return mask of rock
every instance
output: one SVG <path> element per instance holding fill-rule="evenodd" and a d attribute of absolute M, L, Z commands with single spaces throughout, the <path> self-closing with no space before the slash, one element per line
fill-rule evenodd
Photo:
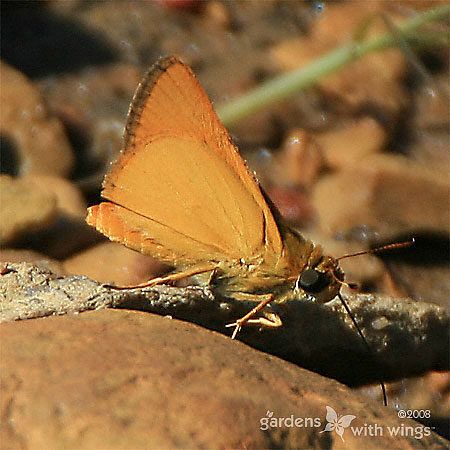
<path fill-rule="evenodd" d="M 106 301 L 98 292 L 99 284 L 85 277 L 78 276 L 66 277 L 61 277 L 41 265 L 32 265 L 28 263 L 8 263 L 2 265 L 0 275 L 0 322 L 29 319 L 54 315 L 63 315 L 69 313 L 79 313 L 84 311 L 112 306 L 113 299 Z"/>
<path fill-rule="evenodd" d="M 25 179 L 30 180 L 42 190 L 46 190 L 54 195 L 56 199 L 58 209 L 61 214 L 84 218 L 86 215 L 86 210 L 87 206 L 83 196 L 79 189 L 70 181 L 60 177 L 49 175 L 28 175 Z"/>
<path fill-rule="evenodd" d="M 412 156 L 418 162 L 441 171 L 447 176 L 450 165 L 450 153 L 448 150 L 450 147 L 450 106 L 448 100 L 449 96 L 448 77 L 446 72 L 442 74 L 435 76 L 431 82 L 427 79 L 425 83 L 418 91 L 415 97 L 415 106 L 412 119 L 411 128 L 412 139 L 407 148 L 408 154 Z"/>
<path fill-rule="evenodd" d="M 314 216 L 314 209 L 308 195 L 300 189 L 292 187 L 273 186 L 269 188 L 267 192 L 270 198 L 286 221 L 292 225 L 301 226 L 310 223 Z"/>
<path fill-rule="evenodd" d="M 70 183 L 58 178 L 46 179 L 39 176 L 29 178 L 12 178 L 3 174 L 0 178 L 0 242 L 3 247 L 15 244 L 26 244 L 28 249 L 44 253 L 50 258 L 59 259 L 66 258 L 73 253 L 97 242 L 102 238 L 100 234 L 86 224 L 84 204 L 80 194 Z"/>
<path fill-rule="evenodd" d="M 448 150 L 450 147 L 450 137 L 449 126 L 446 130 L 445 128 L 440 129 L 440 128 L 428 130 L 415 129 L 414 134 L 414 138 L 407 150 L 413 160 L 420 164 L 439 172 L 444 176 L 448 176 L 448 167 L 450 167 L 450 153 Z"/>
<path fill-rule="evenodd" d="M 391 274 L 391 278 L 395 279 L 396 284 L 403 288 L 403 295 L 406 295 L 416 300 L 421 301 L 425 299 L 432 299 L 434 303 L 438 304 L 449 309 L 450 289 L 450 268 L 448 262 L 444 262 L 437 264 L 428 261 L 425 255 L 421 264 L 403 264 L 399 261 L 390 261 L 388 266 Z M 445 255 L 444 247 L 442 249 L 444 256 L 448 256 L 448 251 Z M 431 259 L 431 250 L 428 259 Z M 413 253 L 416 250 L 412 249 Z"/>
<path fill-rule="evenodd" d="M 450 376 L 449 372 L 436 372 L 432 371 L 420 377 L 416 377 L 392 384 L 390 388 L 397 399 L 402 408 L 416 410 L 431 410 L 430 422 L 435 421 L 448 419 L 450 412 Z"/>
<path fill-rule="evenodd" d="M 86 223 L 85 217 L 78 217 L 71 215 L 59 214 L 56 221 L 49 227 L 41 231 L 34 233 L 27 241 L 28 248 L 44 253 L 50 257 L 60 260 L 66 259 L 88 247 L 89 247 L 103 240 L 102 236 Z"/>
<path fill-rule="evenodd" d="M 26 242 L 28 248 L 46 254 L 49 258 L 62 259 L 87 246 L 99 241 L 102 237 L 85 223 L 86 210 L 81 193 L 69 182 L 57 177 L 50 176 L 34 175 L 22 178 L 12 178 L 4 174 L 0 178 L 0 193 L 1 197 L 0 208 L 0 242 L 3 247 L 20 242 Z"/>
<path fill-rule="evenodd" d="M 415 415 L 418 422 L 430 427 L 435 432 L 448 439 L 449 435 L 448 418 L 450 414 L 450 377 L 449 372 L 436 372 L 432 371 L 422 376 L 386 383 L 386 387 L 387 395 L 396 406 L 397 409 L 410 411 Z M 378 384 L 355 389 L 355 391 L 372 398 L 374 402 L 381 402 L 382 398 Z"/>
<path fill-rule="evenodd" d="M 448 101 L 449 89 L 447 73 L 436 74 L 432 81 L 428 78 L 418 90 L 415 97 L 415 106 L 413 114 L 413 124 L 414 128 L 425 129 L 429 129 L 445 128 L 448 132 L 448 127 L 450 119 L 450 106 Z"/>
<path fill-rule="evenodd" d="M 238 335 L 238 339 L 253 347 L 352 385 L 358 385 L 379 381 L 382 373 L 386 379 L 394 379 L 418 374 L 428 370 L 448 370 L 448 347 L 449 317 L 445 309 L 425 302 L 415 302 L 405 298 L 397 299 L 379 295 L 368 294 L 344 295 L 346 302 L 372 350 L 370 354 L 354 326 L 346 310 L 338 299 L 322 305 L 295 298 L 281 304 L 274 302 L 271 308 L 280 315 L 283 325 L 275 329 L 261 329 L 251 326 L 245 327 Z M 249 312 L 259 302 L 228 299 L 215 295 L 212 290 L 202 286 L 172 287 L 163 285 L 144 288 L 118 290 L 107 287 L 82 276 L 59 277 L 45 270 L 24 263 L 5 265 L 0 276 L 0 321 L 4 322 L 87 311 L 92 309 L 117 308 L 146 311 L 187 321 L 230 335 L 231 331 L 226 325 Z"/>
<path fill-rule="evenodd" d="M 1 249 L 0 254 L 0 267 L 4 266 L 7 263 L 19 263 L 23 262 L 32 264 L 40 268 L 45 271 L 49 271 L 59 276 L 67 275 L 67 273 L 60 262 L 48 257 L 48 256 L 31 250 L 19 249 Z"/>
<path fill-rule="evenodd" d="M 103 242 L 71 257 L 64 262 L 64 266 L 68 273 L 76 275 L 84 275 L 103 283 L 112 283 L 118 286 L 133 286 L 146 281 L 164 272 L 167 267 L 153 258 L 129 249 L 120 244 L 109 242 Z"/>
<path fill-rule="evenodd" d="M 251 147 L 266 146 L 275 141 L 278 131 L 277 122 L 274 118 L 277 114 L 272 111 L 262 110 L 244 120 L 232 125 L 233 136 L 238 136 L 240 140 L 234 143 L 240 148 L 247 147 L 253 148 Z M 240 89 L 240 91 L 245 92 L 253 88 L 255 83 L 251 83 L 246 80 L 241 83 L 246 87 Z"/>
<path fill-rule="evenodd" d="M 369 117 L 364 117 L 345 124 L 339 128 L 330 130 L 314 136 L 315 140 L 320 146 L 327 164 L 329 166 L 334 169 L 338 169 L 345 168 L 362 160 L 368 156 L 382 151 L 387 138 L 387 134 L 383 127 L 375 120 Z"/>
<path fill-rule="evenodd" d="M 12 174 L 16 175 L 35 174 L 51 174 L 61 176 L 66 176 L 71 172 L 74 162 L 72 150 L 61 123 L 58 119 L 49 115 L 44 102 L 38 89 L 22 74 L 8 65 L 2 62 L 0 66 L 0 73 L 2 81 L 2 88 L 0 94 L 0 102 L 2 106 L 2 113 L 0 117 L 0 128 L 1 134 L 7 137 L 10 144 L 8 159 L 17 159 L 17 164 L 8 160 L 1 162 L 7 165 Z"/>
<path fill-rule="evenodd" d="M 401 156 L 387 155 L 379 155 L 364 160 L 357 166 L 349 167 L 337 173 L 321 179 L 315 187 L 313 194 L 313 204 L 315 205 L 322 229 L 331 236 L 348 236 L 360 228 L 374 241 L 388 241 L 399 235 L 406 235 L 420 231 L 449 234 L 448 215 L 443 205 L 449 205 L 449 182 L 438 172 L 432 171 Z"/>
<path fill-rule="evenodd" d="M 122 138 L 126 115 L 133 93 L 143 74 L 138 69 L 130 64 L 114 64 L 90 67 L 78 73 L 72 73 L 57 77 L 51 77 L 41 80 L 40 85 L 48 100 L 50 109 L 59 116 L 72 132 L 84 145 L 80 145 L 84 177 L 91 171 L 100 167 L 107 167 L 110 161 L 114 159 L 122 145 Z"/>
<path fill-rule="evenodd" d="M 284 142 L 279 152 L 275 155 L 274 162 L 274 173 L 273 177 L 278 184 L 288 186 L 300 186 L 305 188 L 309 188 L 313 185 L 324 165 L 324 161 L 321 149 L 311 135 L 304 130 L 296 129 L 289 133 Z"/>
<path fill-rule="evenodd" d="M 204 6 L 204 12 L 207 21 L 225 30 L 229 30 L 232 23 L 232 18 L 230 17 L 230 13 L 225 5 L 219 1 L 214 0 L 207 2 Z"/>
<path fill-rule="evenodd" d="M 377 285 L 377 292 L 390 296 L 397 297 L 407 297 L 408 295 L 406 288 L 402 284 L 397 281 L 390 271 L 386 271 L 383 275 L 381 282 Z M 391 269 L 391 267 L 388 268 Z"/>
<path fill-rule="evenodd" d="M 203 3 L 196 0 L 156 0 L 156 3 L 160 4 L 164 7 L 170 9 L 182 11 L 197 12 L 203 8 Z"/>
<path fill-rule="evenodd" d="M 143 313 L 126 311 L 97 311 L 74 316 L 57 317 L 5 324 L 0 329 L 2 344 L 2 444 L 3 448 L 242 448 L 344 448 L 341 439 L 335 432 L 325 432 L 327 406 L 331 406 L 339 415 L 350 414 L 357 416 L 351 425 L 376 424 L 386 432 L 376 438 L 377 448 L 422 448 L 445 447 L 445 440 L 411 420 L 398 418 L 395 411 L 367 401 L 340 384 L 249 348 L 241 343 L 190 324 Z M 371 436 L 355 436 L 348 427 L 344 432 L 345 448 L 371 448 L 375 439 Z M 388 427 L 407 427 L 415 432 L 414 436 L 389 436 Z M 300 419 L 297 426 L 283 421 L 290 417 Z"/>
<path fill-rule="evenodd" d="M 57 215 L 56 200 L 54 196 L 31 181 L 20 179 L 15 179 L 6 175 L 0 175 L 0 195 L 1 199 L 0 206 L 1 210 L 0 219 L 0 244 L 3 246 L 10 244 L 27 235 L 33 232 L 44 229 L 53 223 Z"/>

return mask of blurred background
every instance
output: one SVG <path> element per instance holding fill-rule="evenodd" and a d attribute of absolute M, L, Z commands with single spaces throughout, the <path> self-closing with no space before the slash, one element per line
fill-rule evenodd
<path fill-rule="evenodd" d="M 181 0 L 127 1 L 50 0 L 46 1 L 1 1 L 1 194 L 0 237 L 2 262 L 26 261 L 43 265 L 60 274 L 78 274 L 123 285 L 139 283 L 167 269 L 160 262 L 109 242 L 84 223 L 86 207 L 99 201 L 102 177 L 121 148 L 123 128 L 132 94 L 145 71 L 161 56 L 177 55 L 191 66 L 220 112 L 221 107 L 273 78 L 309 64 L 340 46 L 387 34 L 398 36 L 399 25 L 446 2 L 430 1 L 397 1 L 333 2 Z M 328 253 L 337 256 L 415 237 L 414 247 L 377 255 L 367 255 L 342 262 L 348 280 L 359 283 L 363 291 L 408 297 L 447 306 L 450 297 L 449 240 L 449 51 L 441 36 L 448 36 L 448 20 L 429 21 L 413 45 L 399 37 L 396 47 L 370 54 L 324 78 L 318 77 L 313 86 L 228 125 L 232 138 L 287 221 L 324 246 Z M 433 410 L 434 426 L 445 430 L 449 409 L 449 375 L 433 372 L 422 377 L 393 384 L 389 388 L 398 405 Z"/>

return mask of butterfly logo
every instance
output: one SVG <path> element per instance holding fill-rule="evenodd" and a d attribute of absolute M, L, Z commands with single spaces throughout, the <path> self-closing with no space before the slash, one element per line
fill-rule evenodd
<path fill-rule="evenodd" d="M 334 431 L 339 435 L 344 443 L 343 434 L 346 428 L 350 427 L 351 422 L 357 417 L 354 415 L 346 415 L 339 417 L 335 410 L 331 406 L 326 406 L 327 413 L 326 416 L 327 423 L 324 429 L 320 433 Z"/>

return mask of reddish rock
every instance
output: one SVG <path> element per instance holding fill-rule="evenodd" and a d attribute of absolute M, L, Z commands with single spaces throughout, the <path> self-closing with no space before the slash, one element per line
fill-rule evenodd
<path fill-rule="evenodd" d="M 387 155 L 379 155 L 376 157 L 368 158 L 359 164 L 322 179 L 317 183 L 313 195 L 313 201 L 317 211 L 322 229 L 330 235 L 348 235 L 358 229 L 366 229 L 371 238 L 385 240 L 400 234 L 406 234 L 420 230 L 448 234 L 449 232 L 447 208 L 442 205 L 449 205 L 449 182 L 438 172 L 428 170 L 424 167 L 399 156 Z"/>
<path fill-rule="evenodd" d="M 5 63 L 0 64 L 0 73 L 2 81 L 2 88 L 0 92 L 0 102 L 2 106 L 2 113 L 0 117 L 0 132 L 9 139 L 17 155 L 18 163 L 16 168 L 12 161 L 2 161 L 12 166 L 11 170 L 16 174 L 22 175 L 31 173 L 50 174 L 65 176 L 71 172 L 74 162 L 74 158 L 71 147 L 65 134 L 61 122 L 56 118 L 49 115 L 44 102 L 38 89 L 22 74 Z"/>
<path fill-rule="evenodd" d="M 153 258 L 129 249 L 120 244 L 109 242 L 104 242 L 88 249 L 75 255 L 65 261 L 64 266 L 68 273 L 87 276 L 97 281 L 105 283 L 113 283 L 119 286 L 132 286 L 146 281 L 161 273 L 167 267 Z"/>
<path fill-rule="evenodd" d="M 182 11 L 197 11 L 202 8 L 204 2 L 199 0 L 155 0 L 160 4 L 165 7 L 169 9 L 177 10 Z"/>
<path fill-rule="evenodd" d="M 314 210 L 311 204 L 311 202 L 307 194 L 299 189 L 273 186 L 275 187 L 269 188 L 268 193 L 269 197 L 276 206 L 285 220 L 290 223 L 297 226 L 304 225 L 310 222 L 314 215 Z"/>
<path fill-rule="evenodd" d="M 371 436 L 354 436 L 349 428 L 344 431 L 343 442 L 335 431 L 325 432 L 327 406 L 331 406 L 339 416 L 347 414 L 356 415 L 352 426 L 377 425 L 386 431 L 376 438 L 376 448 L 436 448 L 445 446 L 446 441 L 427 430 L 422 438 L 402 436 L 390 437 L 387 427 L 408 427 L 418 433 L 424 428 L 412 420 L 398 418 L 396 412 L 356 395 L 340 384 L 248 347 L 241 343 L 191 324 L 139 312 L 105 310 L 74 315 L 3 324 L 0 331 L 2 340 L 1 403 L 3 422 L 1 441 L 3 448 L 221 448 L 373 448 L 375 438 Z M 298 426 L 285 421 L 300 418 Z"/>
<path fill-rule="evenodd" d="M 12 243 L 21 238 L 31 233 L 45 228 L 54 222 L 57 215 L 56 200 L 54 195 L 43 189 L 31 181 L 10 177 L 3 174 L 0 178 L 0 195 L 1 199 L 0 206 L 1 210 L 0 219 L 0 242 L 2 246 Z"/>

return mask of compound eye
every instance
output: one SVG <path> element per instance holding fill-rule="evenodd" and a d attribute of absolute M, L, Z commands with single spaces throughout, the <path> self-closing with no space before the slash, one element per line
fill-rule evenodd
<path fill-rule="evenodd" d="M 313 269 L 305 269 L 301 274 L 297 282 L 300 287 L 305 291 L 311 293 L 316 293 L 321 291 L 328 283 L 327 279 L 324 274 Z"/>

